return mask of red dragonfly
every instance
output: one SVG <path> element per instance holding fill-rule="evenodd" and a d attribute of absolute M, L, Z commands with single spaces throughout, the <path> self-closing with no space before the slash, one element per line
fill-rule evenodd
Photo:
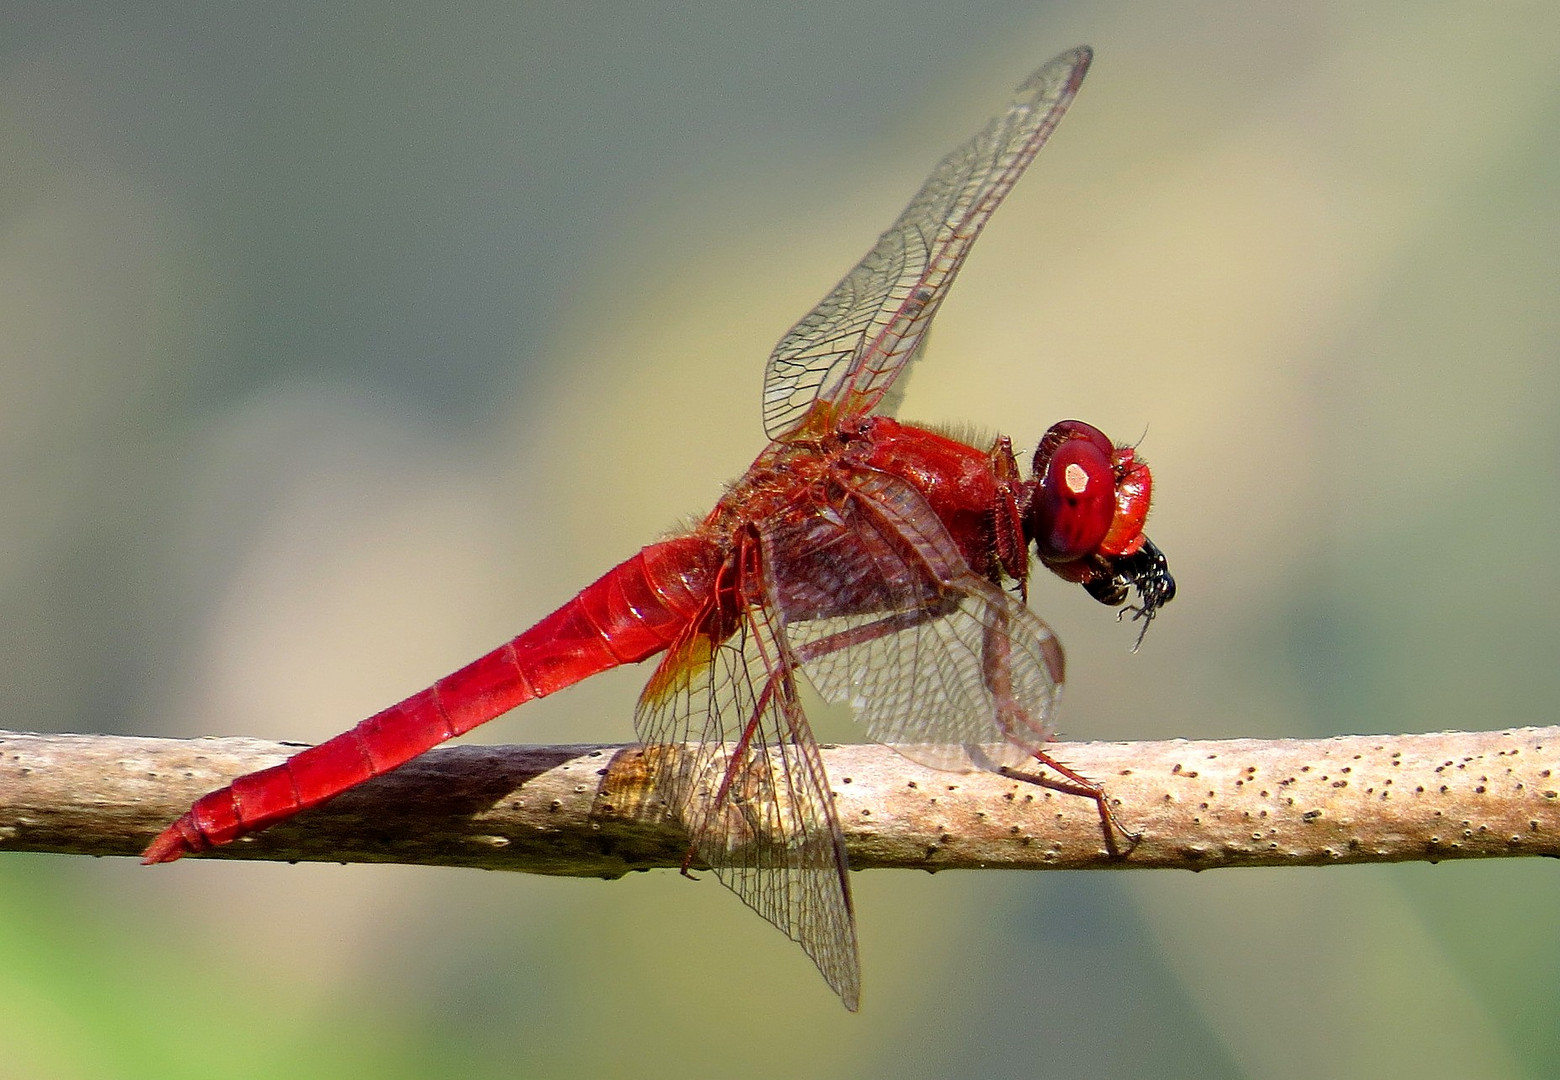
<path fill-rule="evenodd" d="M 1134 452 L 1081 421 L 1058 422 L 1038 443 L 1030 479 L 1023 478 L 1006 436 L 985 450 L 882 415 L 885 396 L 913 357 L 977 234 L 1049 136 L 1075 95 L 1093 55 L 1080 47 L 1050 60 L 1019 88 L 1006 110 L 940 163 L 904 212 L 853 270 L 779 342 L 766 367 L 762 408 L 770 444 L 702 522 L 688 534 L 646 547 L 509 643 L 340 735 L 202 797 L 146 849 L 143 861 L 156 864 L 213 848 L 291 817 L 534 698 L 553 693 L 606 669 L 664 654 L 637 704 L 636 731 L 657 762 L 657 791 L 690 833 L 689 865 L 700 859 L 756 911 L 800 944 L 850 1010 L 859 1004 L 859 962 L 846 850 L 820 753 L 797 696 L 799 672 L 830 702 L 850 702 L 872 738 L 943 769 L 1004 768 L 1038 760 L 1099 805 L 1108 846 L 1115 823 L 1102 789 L 1044 752 L 1063 679 L 1063 651 L 1052 631 L 1026 606 L 1030 544 L 1046 567 L 1113 607 L 1138 594 L 1130 611 L 1146 625 L 1176 589 L 1162 553 L 1142 534 L 1151 496 L 1151 473 Z"/>

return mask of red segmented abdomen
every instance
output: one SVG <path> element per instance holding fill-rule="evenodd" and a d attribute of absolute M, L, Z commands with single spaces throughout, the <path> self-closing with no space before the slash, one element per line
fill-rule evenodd
<path fill-rule="evenodd" d="M 509 642 L 414 695 L 325 742 L 299 752 L 281 764 L 237 778 L 230 786 L 203 796 L 144 851 L 143 863 L 163 862 L 215 847 L 269 826 L 399 766 L 439 744 L 535 698 L 543 697 L 617 665 L 641 661 L 667 648 L 706 605 L 720 559 L 717 547 L 699 536 L 689 536 L 649 546 L 590 585 L 555 612 Z"/>

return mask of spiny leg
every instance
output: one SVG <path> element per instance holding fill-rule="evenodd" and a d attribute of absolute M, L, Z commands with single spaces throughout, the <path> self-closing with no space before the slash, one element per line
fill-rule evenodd
<path fill-rule="evenodd" d="M 880 619 L 854 627 L 796 646 L 794 651 L 799 662 L 805 664 L 837 651 L 858 646 L 908 630 L 931 621 L 945 614 L 955 606 L 946 598 L 940 598 L 916 609 L 889 614 Z"/>
<path fill-rule="evenodd" d="M 1000 619 L 988 626 L 983 641 L 983 675 L 996 705 L 999 724 L 1012 742 L 1023 746 L 1022 731 L 1037 731 L 1037 725 L 1013 692 L 1011 662 L 1012 641 L 1006 632 L 1005 619 Z M 1114 859 L 1122 856 L 1114 838 L 1117 831 L 1128 841 L 1128 851 L 1141 839 L 1141 834 L 1128 831 L 1118 819 L 1101 784 L 1091 780 L 1050 756 L 1044 749 L 1028 743 L 1026 748 L 1035 760 L 1065 779 L 1060 781 L 1021 772 L 1009 767 L 1002 767 L 998 772 L 1011 778 L 1092 799 L 1098 807 L 1107 851 Z"/>
<path fill-rule="evenodd" d="M 1129 853 L 1142 839 L 1142 833 L 1127 830 L 1117 816 L 1103 785 L 1084 776 L 1042 751 L 1034 751 L 1033 756 L 1039 763 L 1063 777 L 1061 780 L 1020 771 L 1005 765 L 998 770 L 1002 776 L 1065 793 L 1088 798 L 1095 802 L 1099 812 L 1106 848 L 1112 858 L 1120 858 Z M 1117 847 L 1115 835 L 1118 831 L 1127 842 L 1126 853 Z"/>

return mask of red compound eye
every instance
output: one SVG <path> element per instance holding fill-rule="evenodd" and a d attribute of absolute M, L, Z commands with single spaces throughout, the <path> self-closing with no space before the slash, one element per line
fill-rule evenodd
<path fill-rule="evenodd" d="M 1115 514 L 1117 497 L 1112 459 L 1113 447 L 1099 430 L 1078 421 L 1065 421 L 1052 427 L 1042 440 L 1035 457 L 1038 487 L 1030 509 L 1029 531 L 1041 557 L 1049 562 L 1069 562 L 1095 553 L 1109 531 Z"/>

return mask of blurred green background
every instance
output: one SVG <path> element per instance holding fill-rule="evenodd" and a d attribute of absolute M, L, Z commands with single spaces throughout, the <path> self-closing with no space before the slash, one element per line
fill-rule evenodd
<path fill-rule="evenodd" d="M 1084 41 L 1099 57 L 1070 117 L 974 251 L 906 397 L 906 417 L 978 423 L 1030 444 L 1053 419 L 1078 415 L 1142 446 L 1159 479 L 1153 529 L 1182 587 L 1144 647 L 1078 590 L 1041 580 L 1032 601 L 1070 648 L 1065 736 L 1111 739 L 1411 731 L 1553 723 L 1560 692 L 1560 8 L 1546 4 L 1134 4 L 887 0 L 850 3 L 50 4 L 12 1 L 0 17 L 0 683 L 6 728 L 318 740 L 414 690 L 524 627 L 634 548 L 706 509 L 762 445 L 757 392 L 767 350 L 873 242 L 941 154 L 977 128 L 1033 66 Z M 846 1015 L 801 954 L 716 885 L 657 872 L 610 884 L 401 867 L 180 864 L 0 856 L 0 1077 L 699 1076 L 1543 1077 L 1560 1072 L 1560 885 L 1554 865 L 1530 861 L 1213 873 L 857 875 L 866 992 L 860 1015 Z M 483 742 L 626 741 L 641 669 L 610 674 L 488 726 Z"/>

